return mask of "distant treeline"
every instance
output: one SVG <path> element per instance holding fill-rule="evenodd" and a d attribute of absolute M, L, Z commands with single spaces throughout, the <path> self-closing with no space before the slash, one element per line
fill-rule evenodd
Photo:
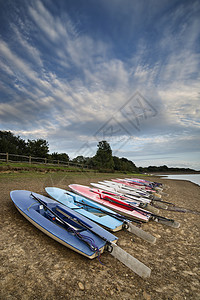
<path fill-rule="evenodd" d="M 139 172 L 142 173 L 157 173 L 155 172 L 164 173 L 170 173 L 172 172 L 176 173 L 174 172 L 183 173 L 190 173 L 199 172 L 189 168 L 168 167 L 165 165 L 162 166 L 150 166 L 145 168 L 141 167 L 138 168 Z"/>
<path fill-rule="evenodd" d="M 49 144 L 45 139 L 30 140 L 26 141 L 19 136 L 15 136 L 12 132 L 8 131 L 0 131 L 0 153 L 7 153 L 19 155 L 29 156 L 41 158 L 46 158 L 50 161 L 58 160 L 62 162 L 71 162 L 82 165 L 87 166 L 92 169 L 96 169 L 101 172 L 116 171 L 114 170 L 125 172 L 138 172 L 138 169 L 133 162 L 125 158 L 119 158 L 115 156 L 112 156 L 112 151 L 110 145 L 105 141 L 98 142 L 96 155 L 92 157 L 84 157 L 80 155 L 70 161 L 68 153 L 59 153 L 55 152 L 51 154 L 49 152 Z"/>
<path fill-rule="evenodd" d="M 112 149 L 107 141 L 100 141 L 97 146 L 97 150 L 96 154 L 92 157 L 85 157 L 80 155 L 70 161 L 69 155 L 66 153 L 59 153 L 55 152 L 51 154 L 49 152 L 49 145 L 47 141 L 43 139 L 31 140 L 26 141 L 9 131 L 0 131 L 0 153 L 5 153 L 28 156 L 36 157 L 41 158 L 47 158 L 49 162 L 54 161 L 67 162 L 71 161 L 71 162 L 82 165 L 87 166 L 92 169 L 95 169 L 101 172 L 117 171 L 127 173 L 151 173 L 158 172 L 162 173 L 173 172 L 180 172 L 184 173 L 195 172 L 194 170 L 187 168 L 169 168 L 165 165 L 157 167 L 158 166 L 150 166 L 146 168 L 140 167 L 139 168 L 130 160 L 124 157 L 120 158 L 112 155 Z"/>

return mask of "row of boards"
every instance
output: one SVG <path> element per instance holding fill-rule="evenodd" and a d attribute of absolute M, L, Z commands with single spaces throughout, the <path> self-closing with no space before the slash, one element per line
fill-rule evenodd
<path fill-rule="evenodd" d="M 46 192 L 54 199 L 29 191 L 21 190 L 15 190 L 10 193 L 11 198 L 20 213 L 35 226 L 48 235 L 69 248 L 91 259 L 96 257 L 106 250 L 107 250 L 115 257 L 140 276 L 145 278 L 150 276 L 151 271 L 149 268 L 119 247 L 116 243 L 118 238 L 110 231 L 114 232 L 125 228 L 129 231 L 152 243 L 156 242 L 154 237 L 133 224 L 130 219 L 146 222 L 150 219 L 151 214 L 145 211 L 141 213 L 142 219 L 138 217 L 139 212 L 128 207 L 127 211 L 134 212 L 133 218 L 124 212 L 125 208 L 121 202 L 113 203 L 112 197 L 107 194 L 102 195 L 102 192 L 94 193 L 90 188 L 78 185 L 71 185 L 70 188 L 80 194 L 85 192 L 85 197 L 76 194 L 65 190 L 53 187 L 46 188 Z M 114 210 L 110 208 L 114 207 L 105 204 L 104 202 L 114 204 L 120 209 Z M 103 200 L 98 203 L 97 199 Z M 89 197 L 88 193 L 93 193 Z M 90 199 L 92 196 L 96 199 Z"/>

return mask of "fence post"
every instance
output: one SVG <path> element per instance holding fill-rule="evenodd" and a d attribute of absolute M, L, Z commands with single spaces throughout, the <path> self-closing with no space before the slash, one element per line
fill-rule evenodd
<path fill-rule="evenodd" d="M 47 164 L 47 158 L 45 158 L 45 164 Z"/>
<path fill-rule="evenodd" d="M 9 158 L 9 154 L 7 152 L 6 154 L 6 163 L 8 163 Z"/>
<path fill-rule="evenodd" d="M 29 164 L 31 164 L 31 156 L 29 156 Z"/>
<path fill-rule="evenodd" d="M 58 161 L 58 166 L 59 164 L 59 159 Z"/>

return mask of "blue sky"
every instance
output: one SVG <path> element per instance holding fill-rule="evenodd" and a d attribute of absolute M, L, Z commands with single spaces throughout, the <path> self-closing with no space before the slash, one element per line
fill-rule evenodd
<path fill-rule="evenodd" d="M 49 143 L 50 152 L 66 152 L 72 159 L 78 155 L 93 156 L 97 149 L 97 143 L 104 138 L 110 143 L 114 155 L 131 159 L 137 166 L 162 165 L 200 169 L 200 19 L 200 1 L 118 0 L 88 0 L 84 1 L 78 0 L 40 0 L 26 1 L 0 0 L 0 130 L 9 130 L 25 139 L 45 138 Z"/>

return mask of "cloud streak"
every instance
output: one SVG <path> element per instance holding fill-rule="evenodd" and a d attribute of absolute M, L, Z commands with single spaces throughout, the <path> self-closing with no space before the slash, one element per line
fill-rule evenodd
<path fill-rule="evenodd" d="M 166 2 L 157 1 L 144 21 L 140 19 L 145 15 L 145 1 L 137 2 L 133 8 L 132 1 L 125 1 L 122 6 L 122 1 L 108 2 L 102 1 L 99 7 L 99 14 L 103 13 L 101 17 L 94 19 L 97 13 L 94 6 L 94 16 L 86 13 L 87 4 L 83 5 L 83 13 L 77 12 L 79 22 L 65 5 L 61 9 L 52 1 L 47 2 L 38 0 L 27 3 L 21 0 L 19 8 L 8 12 L 12 18 L 2 18 L 10 30 L 1 32 L 0 39 L 0 57 L 1 77 L 0 108 L 1 128 L 7 130 L 13 130 L 25 138 L 46 138 L 50 144 L 51 151 L 66 152 L 72 156 L 85 140 L 89 141 L 94 153 L 96 141 L 95 134 L 112 116 L 125 130 L 116 135 L 115 147 L 120 144 L 116 142 L 126 133 L 127 141 L 118 154 L 122 156 L 126 153 L 129 158 L 135 159 L 135 155 L 141 155 L 137 149 L 141 149 L 145 157 L 149 152 L 159 155 L 175 154 L 180 151 L 191 152 L 198 151 L 200 121 L 199 98 L 199 69 L 200 55 L 197 47 L 200 34 L 200 23 L 197 12 L 200 8 L 198 1 L 194 1 L 192 5 L 180 1 L 177 5 L 170 5 Z M 122 114 L 120 109 L 137 90 L 149 101 L 157 113 L 152 117 L 140 117 L 138 121 L 140 126 L 139 130 L 131 124 L 129 117 Z M 117 24 L 121 24 L 121 36 L 116 37 Z M 104 18 L 107 29 L 101 23 Z M 126 21 L 122 21 L 124 15 L 127 15 Z M 132 120 L 137 115 L 133 113 Z M 113 12 L 122 12 L 117 15 Z M 132 19 L 132 14 L 137 17 Z M 10 20 L 16 20 L 15 24 Z"/>

